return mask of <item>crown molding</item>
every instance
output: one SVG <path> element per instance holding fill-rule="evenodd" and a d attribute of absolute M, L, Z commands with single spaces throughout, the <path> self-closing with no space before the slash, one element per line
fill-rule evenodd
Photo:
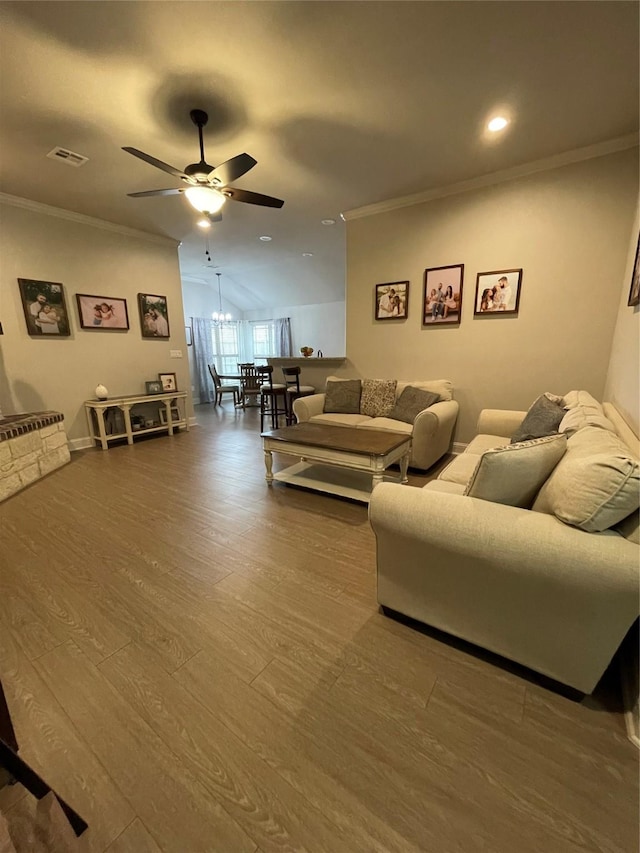
<path fill-rule="evenodd" d="M 437 199 L 467 192 L 545 171 L 618 152 L 638 146 L 639 142 L 638 132 L 627 135 L 589 146 L 562 153 L 460 182 L 364 206 L 343 212 L 342 216 L 345 221 L 349 221 L 431 201 Z"/>
<path fill-rule="evenodd" d="M 133 237 L 164 246 L 178 247 L 179 241 L 171 238 L 153 234 L 115 223 L 31 200 L 0 192 L 0 203 L 28 210 L 45 215 L 74 222 L 125 236 Z"/>

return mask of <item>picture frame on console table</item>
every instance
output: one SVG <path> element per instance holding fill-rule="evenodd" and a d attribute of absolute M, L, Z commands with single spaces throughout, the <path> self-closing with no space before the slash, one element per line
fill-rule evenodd
<path fill-rule="evenodd" d="M 474 316 L 503 316 L 518 314 L 523 270 L 520 268 L 478 273 L 477 277 L 474 310 Z"/>
<path fill-rule="evenodd" d="M 639 235 L 630 289 L 628 302 L 628 306 L 631 307 L 638 305 L 640 302 L 640 235 Z"/>
<path fill-rule="evenodd" d="M 76 293 L 76 298 L 81 329 L 119 330 L 123 331 L 129 330 L 129 323 L 126 299 Z"/>
<path fill-rule="evenodd" d="M 452 265 L 425 269 L 423 295 L 423 326 L 428 327 L 448 325 L 458 325 L 461 321 L 464 272 L 464 264 Z"/>
<path fill-rule="evenodd" d="M 40 337 L 57 337 L 70 335 L 69 315 L 66 304 L 63 285 L 59 283 L 18 278 L 18 283 L 29 336 Z"/>
<path fill-rule="evenodd" d="M 177 391 L 177 380 L 176 373 L 158 373 L 158 379 L 162 386 L 162 390 L 166 392 Z"/>
<path fill-rule="evenodd" d="M 166 296 L 138 293 L 138 302 L 142 335 L 143 338 L 164 339 L 170 338 L 170 334 L 167 299 Z"/>
<path fill-rule="evenodd" d="M 145 393 L 149 395 L 154 395 L 163 393 L 163 389 L 162 382 L 153 380 L 154 381 L 145 381 Z"/>
<path fill-rule="evenodd" d="M 405 320 L 408 316 L 408 305 L 409 281 L 401 281 L 375 285 L 375 321 L 392 320 Z"/>

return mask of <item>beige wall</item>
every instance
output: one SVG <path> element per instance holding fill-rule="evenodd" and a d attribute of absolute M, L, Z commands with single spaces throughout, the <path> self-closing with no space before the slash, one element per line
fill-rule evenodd
<path fill-rule="evenodd" d="M 611 355 L 605 389 L 604 398 L 615 403 L 629 424 L 633 427 L 636 434 L 640 434 L 640 353 L 639 349 L 640 329 L 640 305 L 628 307 L 628 300 L 640 229 L 640 210 L 637 210 L 629 244 L 626 268 L 623 276 L 618 315 L 612 344 Z"/>
<path fill-rule="evenodd" d="M 116 233 L 82 222 L 77 222 L 2 203 L 0 238 L 0 317 L 4 330 L 0 343 L 0 406 L 4 413 L 52 409 L 64 412 L 68 436 L 77 441 L 88 434 L 83 404 L 84 400 L 93 396 L 97 383 L 104 383 L 112 395 L 144 392 L 144 380 L 157 379 L 158 372 L 177 372 L 178 388 L 189 389 L 189 379 L 177 248 L 169 242 L 159 244 L 142 237 Z M 63 283 L 71 328 L 70 338 L 30 337 L 27 332 L 17 281 L 18 277 Z M 76 292 L 126 298 L 130 328 L 128 332 L 80 330 L 75 297 Z M 171 336 L 169 340 L 142 340 L 137 303 L 138 291 L 167 295 Z M 170 359 L 170 349 L 182 349 L 183 359 Z"/>
<path fill-rule="evenodd" d="M 465 443 L 473 436 L 478 413 L 484 407 L 525 409 L 537 395 L 547 390 L 558 393 L 582 387 L 602 399 L 638 191 L 637 148 L 522 178 L 498 185 L 347 222 L 347 365 L 340 374 L 403 379 L 450 378 L 461 408 L 455 439 Z M 465 267 L 461 326 L 421 327 L 422 284 L 424 268 L 463 263 Z M 524 271 L 519 316 L 473 318 L 476 272 L 521 267 Z M 410 279 L 409 314 L 407 321 L 376 323 L 373 319 L 374 284 Z"/>

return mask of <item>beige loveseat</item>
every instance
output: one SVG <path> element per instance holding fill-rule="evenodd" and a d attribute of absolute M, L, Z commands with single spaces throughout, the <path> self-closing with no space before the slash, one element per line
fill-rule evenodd
<path fill-rule="evenodd" d="M 434 481 L 421 488 L 384 483 L 375 488 L 369 505 L 370 521 L 377 538 L 378 602 L 384 607 L 416 619 L 524 665 L 584 693 L 591 693 L 638 614 L 639 539 L 637 510 L 614 527 L 600 532 L 587 532 L 552 515 L 554 491 L 561 482 L 571 505 L 583 499 L 583 489 L 595 487 L 575 477 L 567 490 L 567 471 L 580 470 L 584 464 L 602 472 L 626 458 L 632 489 L 637 489 L 638 439 L 613 405 L 606 403 L 567 439 L 566 451 L 536 497 L 530 510 L 463 495 L 483 451 L 506 444 L 526 413 L 485 409 L 480 415 L 476 439 Z"/>
<path fill-rule="evenodd" d="M 416 387 L 426 391 L 439 394 L 440 400 L 417 415 L 413 424 L 406 423 L 386 417 L 373 418 L 362 414 L 341 414 L 324 412 L 325 393 L 321 393 L 297 399 L 294 403 L 293 410 L 299 423 L 306 422 L 350 427 L 358 429 L 378 429 L 412 436 L 412 447 L 409 466 L 423 470 L 428 469 L 444 455 L 449 449 L 458 412 L 458 404 L 453 398 L 453 386 L 449 380 L 431 380 L 433 381 L 397 382 L 396 393 L 397 400 L 407 386 Z M 336 378 L 329 377 L 328 382 Z"/>

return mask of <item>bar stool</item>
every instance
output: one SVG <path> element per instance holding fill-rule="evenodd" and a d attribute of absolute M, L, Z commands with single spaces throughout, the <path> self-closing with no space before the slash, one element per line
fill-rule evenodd
<path fill-rule="evenodd" d="M 300 385 L 300 378 L 301 369 L 297 366 L 292 367 L 283 367 L 282 370 L 285 382 L 286 390 L 286 397 L 285 401 L 286 411 L 286 419 L 287 425 L 291 425 L 295 423 L 295 416 L 293 412 L 293 402 L 300 397 L 309 396 L 316 393 L 315 387 L 308 385 Z"/>
<path fill-rule="evenodd" d="M 260 382 L 260 414 L 261 432 L 264 432 L 264 423 L 265 417 L 271 417 L 271 429 L 277 429 L 279 425 L 279 418 L 282 414 L 286 419 L 287 414 L 286 403 L 286 384 L 281 384 L 273 383 L 273 366 L 262 366 L 255 368 L 257 374 Z"/>

